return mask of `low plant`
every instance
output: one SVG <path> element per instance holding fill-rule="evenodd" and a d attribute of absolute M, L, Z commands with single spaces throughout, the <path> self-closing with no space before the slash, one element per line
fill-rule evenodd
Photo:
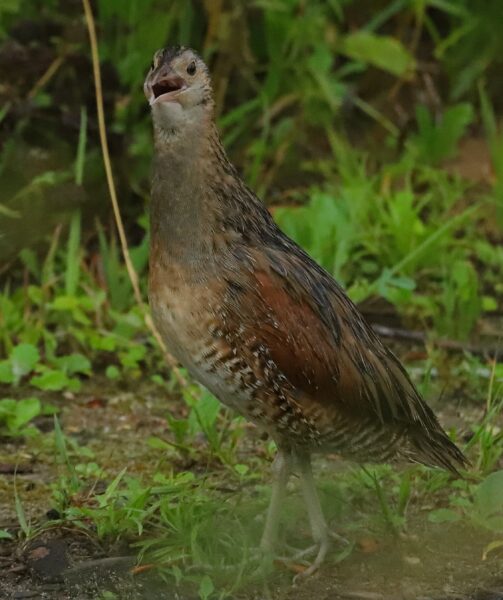
<path fill-rule="evenodd" d="M 39 399 L 34 397 L 31 397 L 18 400 L 7 398 L 0 399 L 0 437 L 4 436 L 8 437 L 29 436 L 37 434 L 37 430 L 30 422 L 43 413 L 43 407 Z"/>

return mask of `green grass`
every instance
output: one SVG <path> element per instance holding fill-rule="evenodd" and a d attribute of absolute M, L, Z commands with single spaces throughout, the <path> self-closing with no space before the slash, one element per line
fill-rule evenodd
<path fill-rule="evenodd" d="M 74 434 L 65 434 L 55 416 L 55 430 L 46 434 L 30 432 L 26 442 L 28 451 L 37 453 L 41 461 L 46 453 L 55 457 L 60 471 L 50 485 L 50 505 L 60 514 L 58 519 L 44 522 L 30 518 L 23 504 L 23 492 L 16 491 L 15 504 L 20 526 L 17 533 L 20 544 L 35 539 L 46 531 L 64 527 L 66 531 L 84 532 L 104 550 L 127 546 L 144 568 L 173 582 L 199 590 L 200 598 L 212 586 L 215 594 L 207 597 L 229 597 L 237 590 L 260 584 L 256 574 L 258 556 L 256 550 L 270 490 L 268 465 L 274 453 L 274 445 L 262 443 L 266 455 L 242 457 L 247 438 L 242 420 L 234 418 L 203 390 L 194 385 L 190 390 L 178 389 L 181 395 L 177 416 L 166 414 L 169 425 L 166 433 L 138 441 L 149 451 L 147 466 L 141 466 L 142 475 L 135 473 L 143 460 L 132 447 L 128 453 L 126 465 L 114 452 L 103 437 L 99 453 L 95 445 L 81 446 Z M 474 466 L 464 479 L 454 479 L 444 472 L 416 466 L 398 470 L 385 466 L 351 467 L 335 472 L 324 469 L 318 476 L 321 496 L 328 517 L 351 542 L 350 547 L 334 550 L 329 562 L 344 560 L 353 552 L 356 541 L 372 536 L 378 539 L 403 535 L 420 514 L 434 526 L 446 523 L 466 523 L 482 531 L 492 532 L 496 544 L 503 533 L 503 484 L 502 471 L 494 471 L 503 453 L 503 438 L 499 429 L 503 388 L 496 363 L 489 374 L 474 375 L 483 366 L 472 359 L 468 376 L 473 386 L 486 386 L 486 416 L 477 424 L 465 449 Z M 301 546 L 309 542 L 308 535 L 299 534 L 299 523 L 308 526 L 298 494 L 290 494 L 284 512 L 283 540 Z M 276 583 L 287 582 L 291 576 L 288 571 L 275 568 L 269 575 Z M 166 391 L 166 382 L 157 379 L 158 395 Z M 16 535 L 16 528 L 4 532 L 4 537 Z M 486 547 L 488 553 L 496 551 L 495 544 Z M 76 409 L 62 407 L 64 414 Z M 172 391 L 177 391 L 176 384 L 168 384 Z M 29 434 L 20 429 L 18 436 Z"/>

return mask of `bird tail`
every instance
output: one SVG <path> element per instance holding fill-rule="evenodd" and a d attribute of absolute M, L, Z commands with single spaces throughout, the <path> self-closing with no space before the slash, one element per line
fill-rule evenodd
<path fill-rule="evenodd" d="M 408 439 L 409 443 L 402 451 L 405 457 L 409 460 L 429 466 L 443 468 L 449 471 L 455 475 L 460 476 L 458 468 L 465 468 L 469 465 L 469 461 L 460 449 L 452 442 L 444 431 L 440 428 L 436 431 L 429 431 L 426 435 L 424 430 L 415 430 L 409 431 Z"/>

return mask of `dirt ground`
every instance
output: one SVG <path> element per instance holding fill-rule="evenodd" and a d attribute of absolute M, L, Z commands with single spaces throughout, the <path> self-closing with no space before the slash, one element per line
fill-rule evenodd
<path fill-rule="evenodd" d="M 280 569 L 268 585 L 241 592 L 235 596 L 236 600 L 344 600 L 503 600 L 503 579 L 500 559 L 481 560 L 483 547 L 490 540 L 490 536 L 482 537 L 479 532 L 464 526 L 453 525 L 439 527 L 410 536 L 407 540 L 387 540 L 374 551 L 358 549 L 343 561 L 335 565 L 329 562 L 313 577 L 293 584 L 291 575 Z M 183 600 L 195 600 L 199 597 L 192 590 L 172 589 L 153 574 L 131 575 L 134 556 L 95 557 L 99 550 L 87 539 L 59 531 L 56 535 L 39 540 L 21 554 L 13 555 L 13 546 L 4 545 L 0 557 L 3 573 L 0 585 L 0 598 L 7 600 L 25 598 L 64 600 L 89 600 L 107 597 L 104 591 L 115 592 L 115 598 L 137 600 L 153 600 L 157 598 Z"/>

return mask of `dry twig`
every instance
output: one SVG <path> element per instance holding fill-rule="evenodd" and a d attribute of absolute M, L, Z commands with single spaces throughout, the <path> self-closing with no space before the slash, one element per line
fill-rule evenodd
<path fill-rule="evenodd" d="M 410 342 L 425 345 L 429 343 L 438 348 L 454 351 L 463 352 L 467 352 L 487 358 L 495 359 L 501 353 L 502 349 L 500 346 L 492 345 L 480 346 L 455 340 L 440 338 L 429 338 L 426 333 L 418 331 L 409 330 L 377 324 L 373 324 L 372 327 L 380 336 L 395 339 L 406 342 Z"/>

